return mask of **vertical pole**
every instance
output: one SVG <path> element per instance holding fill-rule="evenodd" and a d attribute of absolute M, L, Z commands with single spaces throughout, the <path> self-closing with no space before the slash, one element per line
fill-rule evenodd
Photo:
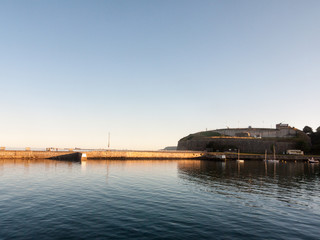
<path fill-rule="evenodd" d="M 108 148 L 110 151 L 110 131 L 108 134 Z"/>

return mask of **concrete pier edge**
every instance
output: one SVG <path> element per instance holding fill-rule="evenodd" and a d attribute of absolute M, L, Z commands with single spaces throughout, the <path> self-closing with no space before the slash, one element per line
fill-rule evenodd
<path fill-rule="evenodd" d="M 236 160 L 238 157 L 237 153 L 225 152 L 216 152 L 212 153 L 208 152 L 192 151 L 112 151 L 85 151 L 81 152 L 67 151 L 18 151 L 4 150 L 0 152 L 0 159 L 52 159 L 57 160 L 79 162 L 89 160 L 103 160 L 101 159 L 128 160 L 133 159 L 137 160 L 141 159 L 142 160 L 152 159 L 156 160 L 181 159 L 194 159 L 213 160 L 220 161 L 225 159 L 230 160 Z M 275 157 L 279 160 L 290 161 L 306 161 L 310 158 L 320 159 L 320 156 L 296 155 L 278 155 Z M 241 159 L 248 160 L 264 160 L 264 154 L 251 154 L 241 153 Z M 271 159 L 271 155 L 266 158 Z"/>
<path fill-rule="evenodd" d="M 129 159 L 192 159 L 199 158 L 205 154 L 201 152 L 189 151 L 176 151 L 172 152 L 166 151 L 89 151 L 85 152 L 63 151 L 19 151 L 5 150 L 0 152 L 0 159 L 48 159 L 70 161 L 78 162 L 83 161 L 97 159 L 120 159 L 124 160 Z"/>

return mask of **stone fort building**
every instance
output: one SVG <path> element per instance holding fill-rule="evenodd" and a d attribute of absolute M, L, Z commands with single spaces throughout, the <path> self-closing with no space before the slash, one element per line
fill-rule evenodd
<path fill-rule="evenodd" d="M 263 153 L 267 150 L 270 154 L 275 146 L 275 150 L 278 154 L 282 154 L 291 149 L 297 149 L 304 150 L 311 144 L 308 136 L 301 131 L 293 127 L 290 127 L 288 124 L 278 123 L 275 128 L 254 128 L 250 127 L 246 128 L 233 128 L 219 129 L 191 134 L 179 140 L 177 150 L 184 150 L 207 151 L 227 151 L 231 149 L 234 150 L 240 149 L 241 152 L 254 153 Z"/>
<path fill-rule="evenodd" d="M 218 129 L 213 131 L 219 133 L 222 135 L 225 136 L 246 137 L 265 138 L 275 138 L 296 137 L 299 130 L 292 127 L 291 127 L 287 124 L 286 124 L 281 123 L 276 125 L 276 129 L 270 128 L 253 128 L 249 126 L 248 128 L 236 128 Z"/>

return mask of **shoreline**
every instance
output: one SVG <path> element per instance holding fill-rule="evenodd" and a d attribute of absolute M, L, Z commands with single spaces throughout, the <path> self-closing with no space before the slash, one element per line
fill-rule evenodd
<path fill-rule="evenodd" d="M 174 160 L 181 159 L 206 160 L 220 161 L 229 160 L 238 160 L 238 154 L 231 152 L 211 152 L 189 151 L 118 151 L 113 150 L 101 151 L 42 151 L 20 150 L 16 151 L 12 150 L 2 150 L 0 153 L 0 159 L 24 159 L 28 160 L 33 159 L 48 159 L 78 162 L 88 160 L 105 160 L 109 159 L 118 160 L 129 160 L 133 159 L 137 160 L 141 159 L 142 160 L 152 159 L 157 160 L 166 160 L 170 159 Z M 308 161 L 309 158 L 313 157 L 319 160 L 320 156 L 316 155 L 276 155 L 276 159 L 286 161 Z M 245 160 L 265 160 L 265 154 L 256 154 L 240 153 L 240 159 Z M 274 157 L 271 155 L 266 157 L 268 161 Z"/>

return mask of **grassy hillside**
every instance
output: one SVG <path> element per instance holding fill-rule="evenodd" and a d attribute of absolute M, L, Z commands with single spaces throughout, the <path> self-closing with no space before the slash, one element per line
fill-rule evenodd
<path fill-rule="evenodd" d="M 208 137 L 221 136 L 221 134 L 217 132 L 213 131 L 203 131 L 205 132 L 200 132 L 193 134 L 191 134 L 181 139 L 180 141 L 190 140 L 192 139 L 199 138 Z"/>

